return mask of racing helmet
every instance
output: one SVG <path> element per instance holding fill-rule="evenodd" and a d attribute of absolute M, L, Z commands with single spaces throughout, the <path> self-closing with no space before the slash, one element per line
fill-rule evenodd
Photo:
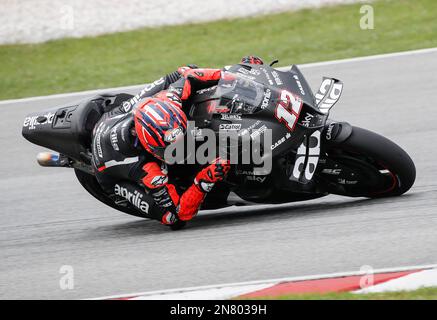
<path fill-rule="evenodd" d="M 263 65 L 264 63 L 262 59 L 256 56 L 250 55 L 248 56 L 246 56 L 241 59 L 241 63 L 254 64 L 259 65 Z"/>
<path fill-rule="evenodd" d="M 155 157 L 163 161 L 166 148 L 171 144 L 175 143 L 180 140 L 185 136 L 187 129 L 187 118 L 184 112 L 178 107 L 173 105 L 169 102 L 152 98 L 140 103 L 136 109 L 134 114 L 135 130 L 138 138 L 143 147 L 151 154 Z"/>

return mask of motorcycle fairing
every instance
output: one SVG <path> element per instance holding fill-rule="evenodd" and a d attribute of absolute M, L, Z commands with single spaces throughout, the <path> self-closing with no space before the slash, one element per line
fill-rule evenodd
<path fill-rule="evenodd" d="M 339 100 L 342 93 L 343 87 L 343 83 L 339 80 L 334 78 L 330 78 L 324 77 L 319 89 L 315 96 L 316 98 L 316 102 L 317 106 L 321 112 L 325 114 L 329 114 L 329 113 L 332 108 Z"/>

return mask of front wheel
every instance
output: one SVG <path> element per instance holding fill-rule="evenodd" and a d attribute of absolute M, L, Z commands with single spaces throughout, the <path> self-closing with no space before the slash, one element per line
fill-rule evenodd
<path fill-rule="evenodd" d="M 395 196 L 401 195 L 409 190 L 415 182 L 416 174 L 416 168 L 411 158 L 403 149 L 393 142 L 386 138 L 373 132 L 357 127 L 353 127 L 351 135 L 344 141 L 336 143 L 327 144 L 325 152 L 326 160 L 324 164 L 318 170 L 318 177 L 325 186 L 329 193 L 355 197 L 366 197 L 373 198 Z"/>

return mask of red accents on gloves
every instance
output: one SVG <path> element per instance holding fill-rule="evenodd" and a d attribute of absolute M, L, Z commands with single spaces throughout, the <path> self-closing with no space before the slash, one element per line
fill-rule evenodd
<path fill-rule="evenodd" d="M 216 182 L 222 181 L 226 176 L 230 168 L 230 164 L 229 160 L 224 160 L 217 158 L 208 166 L 200 171 L 195 178 L 195 183 L 187 189 L 181 197 L 177 210 L 179 219 L 184 221 L 191 220 L 197 213 L 206 195 L 206 193 L 210 191 Z"/>
<path fill-rule="evenodd" d="M 220 80 L 222 70 L 220 69 L 212 69 L 208 68 L 198 69 L 192 69 L 188 67 L 179 67 L 178 71 L 184 78 L 196 80 L 202 82 L 212 81 L 216 81 Z"/>
<path fill-rule="evenodd" d="M 187 189 L 181 197 L 179 205 L 177 209 L 178 216 L 180 220 L 185 221 L 191 220 L 197 213 L 204 199 L 206 194 L 200 190 L 196 185 L 192 185 Z"/>
<path fill-rule="evenodd" d="M 217 82 L 221 79 L 222 69 L 193 69 L 189 67 L 181 67 L 177 69 L 181 76 L 186 79 L 183 88 L 181 96 L 181 100 L 187 100 L 191 96 L 192 90 L 192 85 L 191 81 L 200 83 Z"/>
<path fill-rule="evenodd" d="M 230 164 L 229 160 L 225 160 L 218 158 L 213 161 L 213 163 L 208 166 L 200 171 L 196 176 L 195 181 L 195 185 L 197 185 L 200 190 L 205 193 L 210 192 L 216 182 L 222 181 L 226 176 L 230 168 Z"/>
<path fill-rule="evenodd" d="M 156 189 L 162 187 L 166 185 L 168 181 L 168 177 L 167 175 L 156 162 L 149 162 L 143 166 L 143 170 L 144 170 L 146 174 L 143 179 L 142 177 L 142 182 L 147 188 L 152 189 Z"/>

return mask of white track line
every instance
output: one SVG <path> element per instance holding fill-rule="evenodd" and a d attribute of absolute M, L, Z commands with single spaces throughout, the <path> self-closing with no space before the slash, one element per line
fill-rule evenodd
<path fill-rule="evenodd" d="M 97 94 L 114 91 L 115 92 L 119 92 L 127 90 L 141 89 L 146 84 L 141 84 L 137 85 L 103 89 L 89 90 L 85 91 L 41 96 L 18 99 L 4 100 L 0 101 L 0 105 L 25 103 L 26 102 L 33 102 L 45 100 L 49 100 L 63 98 L 71 98 Z M 320 67 L 332 65 L 349 63 L 370 61 L 372 60 L 392 58 L 406 56 L 431 53 L 437 52 L 437 47 L 417 50 L 400 52 L 360 57 L 345 59 L 311 63 L 299 65 L 299 67 L 303 69 L 308 68 Z M 287 70 L 291 67 L 289 66 L 277 68 L 280 70 Z"/>
<path fill-rule="evenodd" d="M 142 292 L 136 293 L 115 295 L 97 298 L 93 298 L 92 300 L 113 299 L 143 296 L 151 296 L 173 294 L 194 292 L 195 291 L 205 291 L 213 289 L 218 289 L 235 287 L 238 288 L 255 285 L 273 285 L 277 283 L 286 282 L 303 281 L 320 279 L 335 278 L 351 276 L 359 276 L 369 274 L 365 271 L 361 271 L 357 271 L 336 273 L 315 275 L 295 277 L 290 277 L 274 279 L 250 281 L 244 282 L 231 283 L 202 286 L 182 288 L 162 290 Z M 373 274 L 397 272 L 412 270 L 424 270 L 437 268 L 437 264 L 433 264 L 431 265 L 425 265 L 401 267 L 377 269 L 371 271 Z"/>

